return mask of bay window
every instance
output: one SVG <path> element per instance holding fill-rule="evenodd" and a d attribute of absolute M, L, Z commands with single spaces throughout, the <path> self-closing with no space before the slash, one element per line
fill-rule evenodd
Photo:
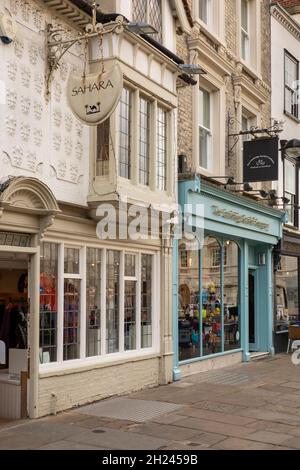
<path fill-rule="evenodd" d="M 150 253 L 125 251 L 112 249 L 88 247 L 76 247 L 44 242 L 41 247 L 40 328 L 40 364 L 59 363 L 88 358 L 100 358 L 109 355 L 143 351 L 153 347 L 154 343 L 155 299 L 154 265 L 155 255 Z"/>
<path fill-rule="evenodd" d="M 130 146 L 131 136 L 131 105 L 132 93 L 129 89 L 123 88 L 122 94 L 119 107 L 120 111 L 119 116 L 120 121 L 119 124 L 119 172 L 120 176 L 125 178 L 130 179 L 131 175 L 131 150 Z"/>
<path fill-rule="evenodd" d="M 97 127 L 97 149 L 95 171 L 95 177 L 106 177 L 112 180 L 115 175 L 110 175 L 110 170 L 116 169 L 118 176 L 127 180 L 134 184 L 149 188 L 153 191 L 168 191 L 168 174 L 170 154 L 168 143 L 168 136 L 171 131 L 171 125 L 174 118 L 170 109 L 161 106 L 159 101 L 144 95 L 136 88 L 129 88 L 125 87 L 122 92 L 121 99 L 115 115 Z M 117 142 L 115 153 L 113 140 L 115 135 L 111 133 L 111 126 L 116 126 Z M 117 168 L 109 164 L 110 156 L 118 161 Z"/>
<path fill-rule="evenodd" d="M 157 109 L 157 147 L 156 151 L 157 161 L 157 189 L 164 191 L 166 190 L 167 174 L 167 140 L 166 142 L 167 134 L 167 113 L 163 108 L 159 107 Z"/>

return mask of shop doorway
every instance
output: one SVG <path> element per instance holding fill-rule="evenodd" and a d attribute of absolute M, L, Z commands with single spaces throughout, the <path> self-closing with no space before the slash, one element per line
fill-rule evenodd
<path fill-rule="evenodd" d="M 249 270 L 248 281 L 249 308 L 249 351 L 256 351 L 256 301 L 255 303 L 256 295 L 256 277 L 255 270 Z"/>
<path fill-rule="evenodd" d="M 11 418 L 25 417 L 27 413 L 27 383 L 28 361 L 28 322 L 29 314 L 28 285 L 28 277 L 29 258 L 27 253 L 0 252 L 0 339 L 1 343 L 0 368 L 0 417 Z"/>

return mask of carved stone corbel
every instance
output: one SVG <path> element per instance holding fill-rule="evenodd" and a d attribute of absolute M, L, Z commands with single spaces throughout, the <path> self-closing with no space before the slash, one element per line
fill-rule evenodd
<path fill-rule="evenodd" d="M 50 214 L 43 216 L 40 219 L 40 229 L 38 233 L 38 242 L 40 243 L 43 241 L 45 234 L 49 227 L 50 227 L 53 225 L 55 218 L 55 213 L 50 213 Z"/>

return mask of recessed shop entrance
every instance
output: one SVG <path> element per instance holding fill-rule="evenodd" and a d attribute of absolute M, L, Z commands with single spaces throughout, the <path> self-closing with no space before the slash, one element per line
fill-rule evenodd
<path fill-rule="evenodd" d="M 249 351 L 256 351 L 256 301 L 255 303 L 256 295 L 256 281 L 255 270 L 249 270 L 248 280 L 249 304 Z"/>
<path fill-rule="evenodd" d="M 16 252 L 0 252 L 0 363 L 0 418 L 13 419 L 24 417 L 27 415 L 27 390 L 28 368 L 28 320 L 29 316 L 28 283 L 29 255 L 25 253 Z"/>

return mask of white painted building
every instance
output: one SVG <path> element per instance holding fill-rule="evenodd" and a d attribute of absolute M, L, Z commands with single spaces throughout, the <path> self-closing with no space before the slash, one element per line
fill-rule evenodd
<path fill-rule="evenodd" d="M 299 320 L 299 270 L 300 242 L 299 219 L 299 162 L 300 152 L 290 156 L 285 148 L 288 142 L 294 139 L 300 139 L 299 86 L 300 36 L 300 24 L 299 20 L 300 2 L 291 2 L 294 6 L 288 11 L 279 4 L 271 6 L 272 60 L 272 114 L 273 123 L 282 127 L 283 131 L 280 135 L 279 168 L 279 181 L 273 184 L 273 188 L 277 193 L 278 198 L 275 202 L 280 208 L 286 210 L 288 219 L 284 229 L 284 237 L 275 257 L 276 278 L 274 318 L 274 340 L 275 348 L 279 351 L 286 349 L 288 324 Z"/>
<path fill-rule="evenodd" d="M 116 18 L 116 13 L 122 14 L 130 21 L 145 21 L 153 24 L 158 31 L 157 42 L 125 30 L 122 34 L 109 33 L 103 36 L 103 44 L 97 36 L 87 45 L 77 43 L 65 53 L 49 82 L 47 25 L 51 24 L 61 31 L 62 41 L 77 36 L 91 20 L 88 2 L 80 0 L 26 0 L 3 0 L 0 4 L 0 13 L 12 18 L 17 26 L 16 38 L 9 44 L 0 42 L 0 304 L 0 331 L 8 356 L 0 373 L 0 416 L 16 418 L 28 411 L 30 418 L 41 416 L 105 397 L 171 381 L 173 355 L 171 314 L 172 242 L 161 238 L 131 241 L 123 240 L 99 240 L 96 234 L 98 205 L 105 201 L 116 205 L 126 196 L 129 204 L 154 206 L 163 202 L 171 207 L 175 202 L 177 81 L 179 73 L 176 52 L 176 31 L 189 32 L 191 28 L 186 2 L 176 0 L 147 2 L 142 0 L 102 1 L 98 21 L 105 23 Z M 124 85 L 120 104 L 109 120 L 97 127 L 84 126 L 73 114 L 66 100 L 66 88 L 69 75 L 85 71 L 98 72 L 104 64 L 118 63 L 123 73 Z M 11 312 L 15 315 L 19 333 L 6 323 Z M 29 370 L 22 363 L 28 346 Z M 22 314 L 28 317 L 28 329 L 20 320 Z M 20 385 L 19 371 L 29 372 L 22 375 L 23 386 Z M 26 379 L 28 379 L 28 395 L 26 399 Z M 25 353 L 20 357 L 20 347 Z"/>

